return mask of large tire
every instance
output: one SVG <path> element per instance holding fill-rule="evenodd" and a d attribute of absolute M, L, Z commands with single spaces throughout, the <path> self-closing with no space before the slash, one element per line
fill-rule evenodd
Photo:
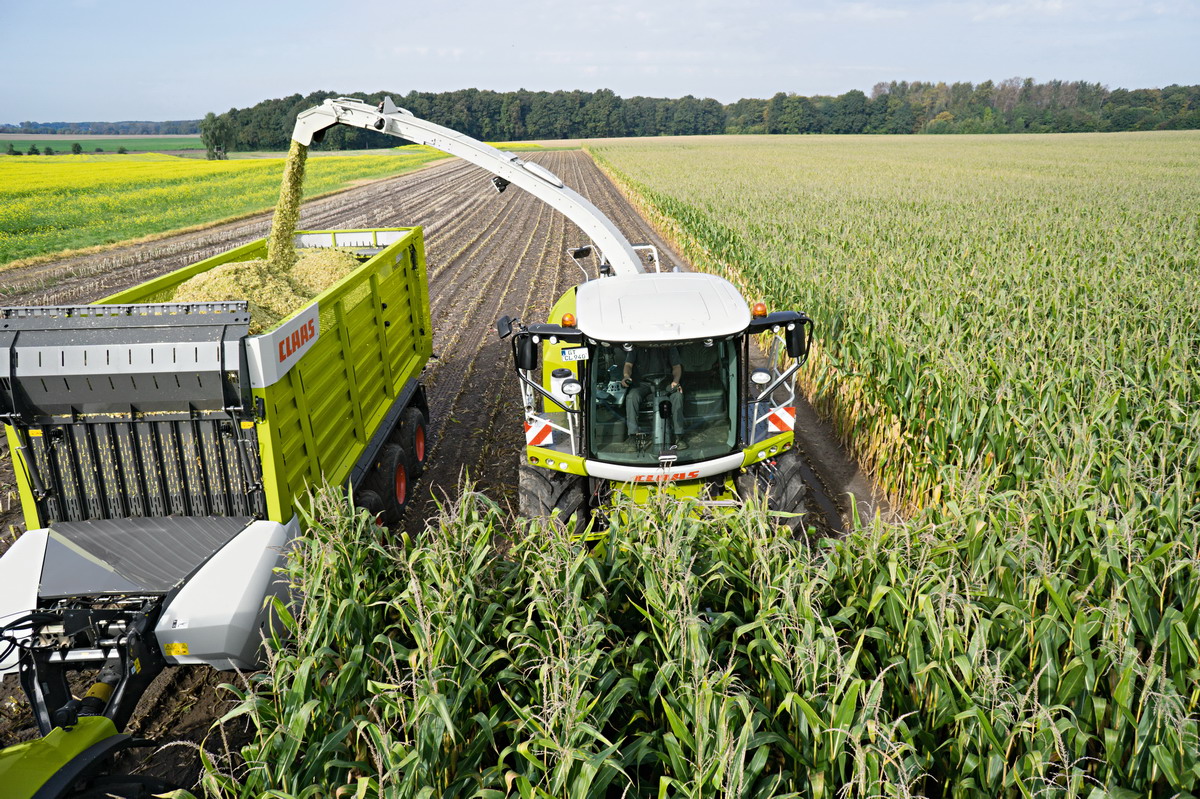
<path fill-rule="evenodd" d="M 765 493 L 767 497 L 767 507 L 770 512 L 795 514 L 779 518 L 779 523 L 789 528 L 794 535 L 805 534 L 807 525 L 819 521 L 827 526 L 829 521 L 815 519 L 813 514 L 817 506 L 809 501 L 810 488 L 803 477 L 800 460 L 795 451 L 789 451 L 755 465 L 737 478 L 737 489 L 744 500 L 758 493 Z"/>
<path fill-rule="evenodd" d="M 370 488 L 377 492 L 382 501 L 383 510 L 379 517 L 384 524 L 391 526 L 399 522 L 409 502 L 412 492 L 411 468 L 408 455 L 401 446 L 395 443 L 388 443 L 383 446 L 375 462 Z"/>
<path fill-rule="evenodd" d="M 409 456 L 410 478 L 414 480 L 418 478 L 423 474 L 427 459 L 427 428 L 425 415 L 420 409 L 414 406 L 410 406 L 404 410 L 399 424 L 396 429 L 395 439 Z"/>
<path fill-rule="evenodd" d="M 590 516 L 584 484 L 584 478 L 570 474 L 563 474 L 521 463 L 519 467 L 518 484 L 518 504 L 520 515 L 528 518 L 547 519 L 557 512 L 557 518 L 572 534 L 581 535 L 586 532 Z"/>
<path fill-rule="evenodd" d="M 354 497 L 355 506 L 360 509 L 365 510 L 373 516 L 378 524 L 383 524 L 384 503 L 382 498 L 375 490 L 363 489 L 355 492 Z"/>

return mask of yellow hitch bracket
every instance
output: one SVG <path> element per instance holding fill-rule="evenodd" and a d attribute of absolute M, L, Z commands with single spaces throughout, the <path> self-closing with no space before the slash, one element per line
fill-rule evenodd
<path fill-rule="evenodd" d="M 788 431 L 764 440 L 744 450 L 743 468 L 762 461 L 791 449 L 794 442 L 794 432 Z"/>
<path fill-rule="evenodd" d="M 561 452 L 551 449 L 534 446 L 526 446 L 526 460 L 528 464 L 554 471 L 586 476 L 587 472 L 582 457 Z"/>

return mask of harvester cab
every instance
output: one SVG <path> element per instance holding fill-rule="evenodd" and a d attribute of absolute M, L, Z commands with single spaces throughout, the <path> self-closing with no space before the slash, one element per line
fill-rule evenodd
<path fill-rule="evenodd" d="M 615 495 L 632 495 L 636 501 L 662 491 L 712 507 L 735 506 L 757 487 L 782 495 L 779 463 L 793 447 L 796 397 L 793 378 L 811 346 L 811 319 L 794 310 L 767 314 L 765 307 L 749 308 L 735 287 L 720 277 L 692 273 L 667 273 L 589 281 L 568 292 L 553 309 L 549 323 L 522 324 L 504 316 L 497 325 L 502 338 L 511 334 L 514 365 L 520 386 L 526 441 L 521 490 L 522 511 L 530 515 L 569 514 L 578 533 L 598 537 L 604 525 L 589 522 L 603 518 Z M 806 510 L 798 499 L 776 509 L 791 514 L 797 526 Z M 751 366 L 761 348 L 768 352 L 764 367 Z"/>
<path fill-rule="evenodd" d="M 811 345 L 812 322 L 801 312 L 752 310 L 733 284 L 713 275 L 662 273 L 658 250 L 649 244 L 633 245 L 603 212 L 544 167 L 415 116 L 386 99 L 376 105 L 341 97 L 299 114 L 292 138 L 306 147 L 337 123 L 375 131 L 439 149 L 490 171 L 498 193 L 515 184 L 565 215 L 591 240 L 568 252 L 584 272 L 584 282 L 558 300 L 547 323 L 522 324 L 504 316 L 496 326 L 501 337 L 511 336 L 523 407 L 526 447 L 520 468 L 520 508 L 526 516 L 558 515 L 582 532 L 599 530 L 591 519 L 602 518 L 616 493 L 644 501 L 653 489 L 713 506 L 735 506 L 754 491 L 766 491 L 769 505 L 798 530 L 803 523 L 810 486 L 817 478 L 794 456 L 795 394 L 793 377 Z M 751 369 L 751 340 L 771 333 L 766 369 Z M 841 516 L 826 502 L 824 527 L 841 530 Z M 582 261 L 595 258 L 597 279 L 592 279 Z"/>

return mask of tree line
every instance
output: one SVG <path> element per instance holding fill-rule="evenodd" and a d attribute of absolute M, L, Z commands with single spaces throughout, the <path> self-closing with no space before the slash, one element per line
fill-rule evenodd
<path fill-rule="evenodd" d="M 10 141 L 7 145 L 6 155 L 13 156 L 19 156 L 23 154 L 32 155 L 46 155 L 51 156 L 58 153 L 51 145 L 47 144 L 40 148 L 34 143 L 30 144 L 25 154 L 16 149 L 14 143 Z M 73 142 L 70 146 L 70 154 L 79 155 L 83 153 L 83 146 L 78 142 Z M 117 154 L 127 154 L 127 148 L 121 145 L 116 151 Z M 102 147 L 95 147 L 94 153 L 102 153 L 106 151 Z"/>
<path fill-rule="evenodd" d="M 9 134 L 109 135 L 195 135 L 199 133 L 200 120 L 177 120 L 173 121 L 130 121 L 108 122 L 56 122 L 44 123 L 27 121 L 16 124 L 0 124 L 0 133 Z"/>
<path fill-rule="evenodd" d="M 711 98 L 618 97 L 613 91 L 496 91 L 469 89 L 446 92 L 358 93 L 349 95 L 375 104 L 388 95 L 418 116 L 486 141 L 674 135 L 848 133 L 992 133 L 1112 131 L 1200 128 L 1200 85 L 1173 85 L 1159 89 L 1110 89 L 1098 83 L 1012 78 L 997 83 L 891 82 L 876 84 L 869 95 L 856 89 L 837 96 L 808 96 L 781 92 L 768 99 L 746 98 L 724 105 Z M 25 123 L 0 126 L 0 132 L 129 135 L 200 134 L 212 158 L 227 151 L 286 150 L 296 114 L 339 93 L 320 91 L 263 101 L 251 107 L 208 114 L 204 120 L 156 122 Z M 396 139 L 378 133 L 338 126 L 327 133 L 322 149 L 359 149 L 395 146 Z"/>
<path fill-rule="evenodd" d="M 611 91 L 496 91 L 467 89 L 448 92 L 360 93 L 348 95 L 375 104 L 387 95 L 420 117 L 487 141 L 673 135 L 844 133 L 991 133 L 1113 131 L 1200 128 L 1200 86 L 1173 85 L 1161 89 L 1111 90 L 1097 83 L 1012 78 L 998 83 L 889 82 L 877 84 L 869 95 L 855 89 L 839 96 L 806 96 L 781 92 L 768 99 L 743 99 L 725 106 L 712 98 L 621 98 Z M 323 91 L 260 102 L 253 107 L 208 114 L 199 126 L 209 151 L 286 149 L 296 114 L 338 94 Z M 359 149 L 394 146 L 396 139 L 373 132 L 338 126 L 327 133 L 322 149 Z"/>

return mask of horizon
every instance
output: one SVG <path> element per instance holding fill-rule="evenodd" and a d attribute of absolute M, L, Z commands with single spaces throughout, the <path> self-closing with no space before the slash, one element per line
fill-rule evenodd
<path fill-rule="evenodd" d="M 158 124 L 173 122 L 199 122 L 204 118 L 203 117 L 171 119 L 88 119 L 24 120 L 20 122 L 6 122 L 0 119 L 0 126 L 17 127 L 27 124 L 37 125 L 120 124 L 145 123 Z M 876 86 L 880 83 L 916 83 L 951 86 L 957 83 L 968 83 L 975 87 L 990 80 L 995 86 L 1000 84 L 1002 80 L 988 79 L 979 82 L 967 81 L 906 81 L 897 79 L 892 81 L 882 81 L 872 86 L 870 90 L 851 88 L 837 95 L 802 95 L 810 98 L 827 97 L 840 97 L 849 92 L 857 90 L 862 92 L 869 98 L 873 96 Z M 1108 92 L 1121 90 L 1132 91 L 1139 90 L 1158 91 L 1173 86 L 1200 85 L 1176 81 L 1157 86 L 1110 86 L 1097 81 L 1080 80 L 1080 82 L 1098 85 Z M 522 88 L 503 91 L 473 87 L 461 87 L 457 89 L 448 89 L 443 91 L 450 92 L 469 90 L 473 89 L 480 92 L 489 91 L 500 93 L 524 91 L 534 93 L 543 91 L 552 93 L 557 91 L 570 92 L 596 92 L 606 90 L 607 86 L 596 89 L 559 89 L 531 90 Z M 728 102 L 721 102 L 723 107 L 728 107 L 742 101 L 767 101 L 776 93 L 763 97 L 744 97 Z M 1034 80 L 1035 84 L 1042 84 L 1061 79 L 1053 78 L 1042 80 L 1025 76 L 1012 76 L 1003 80 Z M 354 94 L 373 94 L 371 90 L 352 90 L 344 93 L 334 92 L 341 96 L 350 96 Z M 279 97 L 261 99 L 241 108 L 251 108 L 261 103 L 282 99 Z M 147 134 L 158 137 L 178 136 L 189 137 L 199 134 Z M 314 89 L 307 92 L 295 92 L 302 96 L 328 90 Z M 614 92 L 621 100 L 629 100 L 642 95 L 626 96 Z M 67 134 L 71 135 L 120 135 L 118 134 Z M 396 98 L 405 96 L 394 92 L 391 97 Z M 21 135 L 10 133 L 0 133 L 0 136 Z M 697 96 L 701 100 L 717 98 Z M 58 135 L 56 134 L 24 134 L 28 135 Z M 425 90 L 415 89 L 409 91 L 424 92 Z M 679 99 L 678 96 L 664 99 Z"/>

